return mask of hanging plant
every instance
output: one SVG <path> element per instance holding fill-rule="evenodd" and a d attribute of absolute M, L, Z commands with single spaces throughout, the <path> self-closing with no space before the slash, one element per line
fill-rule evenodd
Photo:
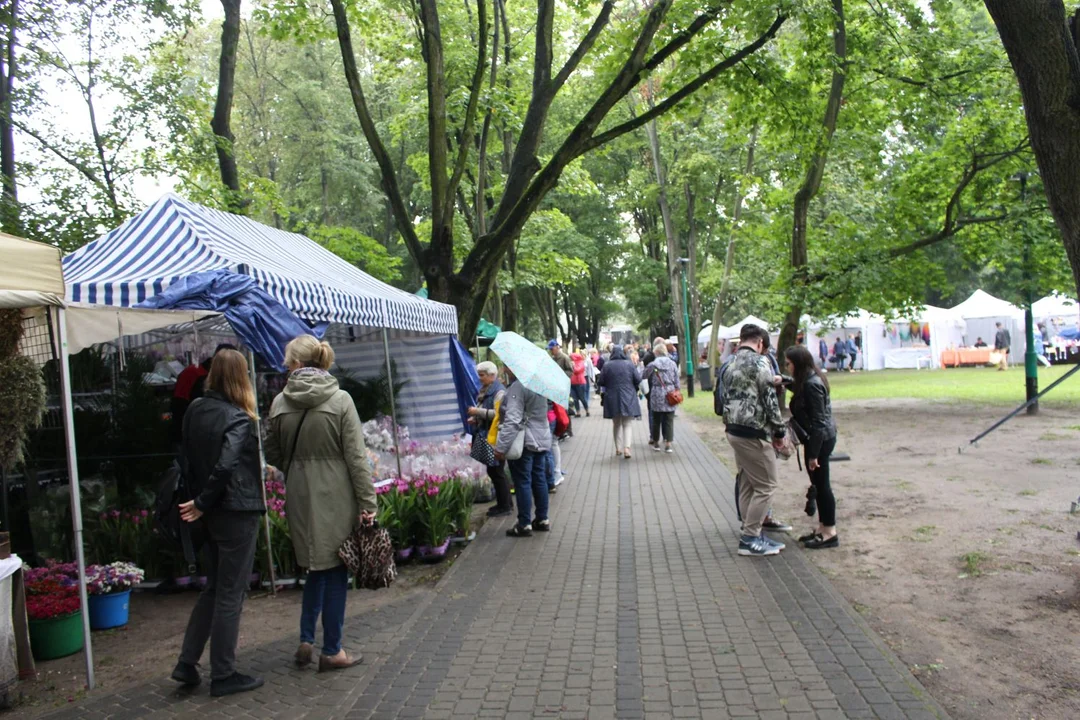
<path fill-rule="evenodd" d="M 33 360 L 16 354 L 19 340 L 22 333 L 21 312 L 17 310 L 0 310 L 0 467 L 10 470 L 22 461 L 30 430 L 39 426 L 45 411 L 47 395 L 44 380 L 40 369 Z"/>

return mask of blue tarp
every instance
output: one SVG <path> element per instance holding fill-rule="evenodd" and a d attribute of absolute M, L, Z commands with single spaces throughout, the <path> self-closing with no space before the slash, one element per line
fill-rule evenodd
<path fill-rule="evenodd" d="M 1080 339 L 1080 328 L 1062 328 L 1057 334 L 1061 337 L 1068 340 L 1076 340 Z"/>
<path fill-rule="evenodd" d="M 473 431 L 467 422 L 468 416 L 467 412 L 468 408 L 474 405 L 480 389 L 480 382 L 475 367 L 475 362 L 469 353 L 461 344 L 455 336 L 449 336 L 451 365 L 457 397 L 457 402 L 464 433 L 469 434 Z"/>
<path fill-rule="evenodd" d="M 240 339 L 266 362 L 279 370 L 284 370 L 284 348 L 288 342 L 299 335 L 311 334 L 321 338 L 329 323 L 320 323 L 313 328 L 298 318 L 287 308 L 258 286 L 254 278 L 222 270 L 191 274 L 173 283 L 163 292 L 135 305 L 136 308 L 205 310 L 222 312 Z"/>

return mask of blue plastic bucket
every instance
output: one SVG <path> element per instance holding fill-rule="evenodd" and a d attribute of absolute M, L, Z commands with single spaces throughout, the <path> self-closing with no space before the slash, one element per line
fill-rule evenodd
<path fill-rule="evenodd" d="M 128 623 L 129 613 L 130 589 L 125 591 L 100 595 L 89 595 L 88 600 L 88 606 L 91 630 L 102 630 L 124 626 Z"/>

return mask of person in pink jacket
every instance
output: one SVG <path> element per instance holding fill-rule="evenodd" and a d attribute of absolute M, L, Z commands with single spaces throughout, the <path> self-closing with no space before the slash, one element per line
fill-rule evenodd
<path fill-rule="evenodd" d="M 571 379 L 572 413 L 576 416 L 580 415 L 582 406 L 584 407 L 585 415 L 589 417 L 589 384 L 587 376 L 587 366 L 588 360 L 579 352 L 575 352 L 571 354 L 573 368 Z"/>

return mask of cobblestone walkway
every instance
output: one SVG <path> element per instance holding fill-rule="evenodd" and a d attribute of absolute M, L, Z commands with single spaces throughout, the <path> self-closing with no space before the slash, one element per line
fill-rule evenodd
<path fill-rule="evenodd" d="M 491 522 L 435 589 L 418 591 L 413 602 L 348 620 L 346 645 L 365 651 L 364 666 L 329 676 L 290 668 L 293 639 L 241 652 L 241 666 L 266 674 L 267 686 L 247 696 L 214 701 L 203 688 L 189 696 L 163 681 L 92 699 L 53 716 L 85 719 L 146 717 L 388 719 L 555 718 L 576 719 L 747 718 L 803 720 L 834 718 L 946 718 L 945 713 L 794 544 L 776 558 L 738 558 L 731 475 L 685 424 L 677 423 L 676 454 L 654 453 L 646 445 L 647 423 L 634 424 L 635 457 L 628 462 L 614 456 L 609 423 L 595 417 L 575 421 L 575 437 L 563 445 L 564 468 L 570 474 L 552 502 L 553 532 L 520 540 L 503 536 L 513 518 Z"/>

